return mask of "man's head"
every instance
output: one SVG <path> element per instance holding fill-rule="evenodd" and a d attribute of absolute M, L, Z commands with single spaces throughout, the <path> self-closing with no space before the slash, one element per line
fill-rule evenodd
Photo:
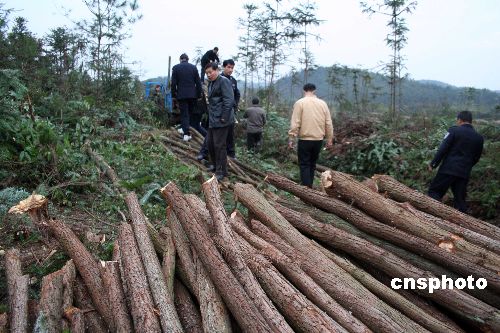
<path fill-rule="evenodd" d="M 214 62 L 210 63 L 205 66 L 205 73 L 206 73 L 209 80 L 211 81 L 215 81 L 217 78 L 219 74 L 219 72 L 218 63 Z"/>
<path fill-rule="evenodd" d="M 155 87 L 155 91 L 159 92 L 161 87 L 159 86 L 161 85 L 156 85 Z"/>
<path fill-rule="evenodd" d="M 224 74 L 228 76 L 232 75 L 234 69 L 235 63 L 233 59 L 228 59 L 223 61 L 223 68 Z"/>
<path fill-rule="evenodd" d="M 316 90 L 316 86 L 314 84 L 310 83 L 306 83 L 303 87 L 304 94 L 306 95 L 310 95 L 314 94 L 315 90 Z"/>
<path fill-rule="evenodd" d="M 214 53 L 218 54 L 219 49 L 217 48 L 219 47 L 214 47 L 213 52 L 214 50 Z"/>
<path fill-rule="evenodd" d="M 458 113 L 457 118 L 457 124 L 460 125 L 464 124 L 465 123 L 471 124 L 472 122 L 472 113 L 469 111 L 462 111 Z"/>
<path fill-rule="evenodd" d="M 260 102 L 258 97 L 253 97 L 252 100 L 252 105 L 258 105 L 259 103 Z"/>
<path fill-rule="evenodd" d="M 189 59 L 188 55 L 186 53 L 182 53 L 184 54 L 181 54 L 180 59 L 181 62 L 187 62 Z"/>

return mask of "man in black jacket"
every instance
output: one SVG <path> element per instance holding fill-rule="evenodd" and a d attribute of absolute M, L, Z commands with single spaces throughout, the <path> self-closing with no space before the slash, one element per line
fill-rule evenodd
<path fill-rule="evenodd" d="M 230 126 L 234 124 L 234 96 L 230 81 L 219 74 L 218 64 L 214 62 L 207 65 L 206 69 L 206 73 L 209 80 L 208 91 L 208 99 L 209 127 L 207 137 L 208 149 L 213 165 L 208 171 L 215 171 L 216 178 L 220 181 L 227 175 L 227 138 Z"/>
<path fill-rule="evenodd" d="M 482 152 L 484 140 L 482 136 L 476 132 L 472 125 L 472 115 L 470 111 L 462 111 L 457 116 L 457 126 L 450 127 L 434 158 L 431 162 L 429 166 L 430 171 L 435 168 L 441 163 L 440 167 L 437 174 L 431 183 L 427 194 L 440 202 L 450 186 L 454 196 L 454 204 L 455 208 L 465 213 L 467 212 L 466 197 L 466 189 L 472 167 L 479 161 Z"/>
<path fill-rule="evenodd" d="M 233 107 L 235 115 L 238 109 L 239 102 L 241 94 L 237 86 L 237 81 L 232 75 L 234 69 L 235 63 L 233 59 L 223 60 L 223 71 L 221 75 L 229 79 L 231 83 L 234 95 L 234 105 Z M 227 153 L 230 158 L 236 158 L 235 144 L 234 139 L 234 124 L 229 127 L 227 146 Z"/>
<path fill-rule="evenodd" d="M 201 80 L 203 80 L 205 75 L 205 70 L 206 66 L 210 63 L 215 62 L 219 63 L 218 52 L 219 48 L 215 46 L 213 50 L 209 50 L 202 56 L 201 61 L 201 67 L 200 76 Z"/>
<path fill-rule="evenodd" d="M 190 120 L 189 116 L 195 109 L 197 100 L 201 95 L 202 89 L 199 75 L 196 67 L 188 62 L 189 58 L 184 52 L 180 57 L 180 63 L 176 65 L 172 68 L 172 76 L 171 83 L 172 97 L 176 98 L 178 102 L 181 115 L 181 127 L 184 141 L 189 141 L 191 138 L 189 127 L 190 127 Z"/>

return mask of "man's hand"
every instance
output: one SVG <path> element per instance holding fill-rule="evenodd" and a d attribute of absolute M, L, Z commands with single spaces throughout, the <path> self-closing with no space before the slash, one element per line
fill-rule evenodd
<path fill-rule="evenodd" d="M 331 140 L 328 140 L 326 144 L 326 148 L 331 148 L 333 145 L 333 139 L 329 139 Z"/>
<path fill-rule="evenodd" d="M 433 171 L 433 169 L 431 165 L 429 163 L 428 167 L 428 171 L 431 172 Z"/>
<path fill-rule="evenodd" d="M 288 149 L 293 149 L 294 147 L 294 142 L 291 140 L 289 140 L 288 143 Z"/>

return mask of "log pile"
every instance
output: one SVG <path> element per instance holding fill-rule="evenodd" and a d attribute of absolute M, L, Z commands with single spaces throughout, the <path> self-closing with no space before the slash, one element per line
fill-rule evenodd
<path fill-rule="evenodd" d="M 5 253 L 9 302 L 8 323 L 12 332 L 26 332 L 32 324 L 37 332 L 58 332 L 66 329 L 72 332 L 380 332 L 500 332 L 500 262 L 498 230 L 482 221 L 452 211 L 444 211 L 437 201 L 411 202 L 417 195 L 387 176 L 376 176 L 371 184 L 364 184 L 345 174 L 329 170 L 322 173 L 323 192 L 304 187 L 276 174 L 267 174 L 266 182 L 294 196 L 260 192 L 249 182 L 235 184 L 232 190 L 239 204 L 248 212 L 245 217 L 238 209 L 228 214 L 224 207 L 218 182 L 214 176 L 202 184 L 203 199 L 183 192 L 171 181 L 160 190 L 167 204 L 166 225 L 153 225 L 146 219 L 134 192 L 119 191 L 127 204 L 129 220 L 119 226 L 111 261 L 99 261 L 85 246 L 67 224 L 46 215 L 46 198 L 32 197 L 29 213 L 36 222 L 56 239 L 71 260 L 61 269 L 44 277 L 35 323 L 30 323 L 28 313 L 28 276 L 22 274 L 19 251 L 12 249 Z M 482 278 L 488 283 L 485 289 L 435 288 L 432 293 L 426 288 L 406 290 L 392 288 L 392 279 L 441 279 L 443 274 L 452 279 Z M 117 185 L 120 180 L 108 169 Z"/>

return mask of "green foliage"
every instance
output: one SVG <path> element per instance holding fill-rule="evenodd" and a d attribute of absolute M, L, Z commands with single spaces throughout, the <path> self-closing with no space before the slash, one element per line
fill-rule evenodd
<path fill-rule="evenodd" d="M 30 194 L 29 192 L 22 188 L 9 187 L 4 189 L 0 190 L 0 221 L 2 221 L 10 208 L 18 203 L 22 200 L 26 199 Z"/>

